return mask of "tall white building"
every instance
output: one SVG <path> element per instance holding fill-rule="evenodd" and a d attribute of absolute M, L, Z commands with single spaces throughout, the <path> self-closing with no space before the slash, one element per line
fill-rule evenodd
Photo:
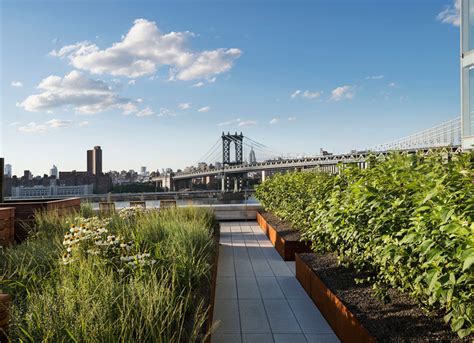
<path fill-rule="evenodd" d="M 50 170 L 50 176 L 54 176 L 57 180 L 58 178 L 58 169 L 54 164 Z"/>
<path fill-rule="evenodd" d="M 474 0 L 461 0 L 461 72 L 461 113 L 462 143 L 463 149 L 474 149 Z"/>
<path fill-rule="evenodd" d="M 4 169 L 4 173 L 5 177 L 7 177 L 11 178 L 12 176 L 12 165 L 10 164 L 5 164 Z"/>

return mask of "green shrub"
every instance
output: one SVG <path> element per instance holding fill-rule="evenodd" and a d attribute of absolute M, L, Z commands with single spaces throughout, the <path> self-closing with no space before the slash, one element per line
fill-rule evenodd
<path fill-rule="evenodd" d="M 338 175 L 324 175 L 320 173 L 292 173 L 274 176 L 257 188 L 257 197 L 265 208 L 303 230 L 303 238 L 312 241 L 315 252 L 336 252 L 341 262 L 372 273 L 368 281 L 372 282 L 378 294 L 388 301 L 387 287 L 393 287 L 409 294 L 424 307 L 444 311 L 445 319 L 460 336 L 464 337 L 474 332 L 474 177 L 473 168 L 474 154 L 452 154 L 439 150 L 427 156 L 422 154 L 414 155 L 394 153 L 387 157 L 371 158 L 368 169 L 359 169 L 355 166 L 344 166 Z"/>

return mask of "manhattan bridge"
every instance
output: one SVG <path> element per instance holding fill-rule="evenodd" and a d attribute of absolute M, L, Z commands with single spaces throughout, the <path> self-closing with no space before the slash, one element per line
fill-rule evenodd
<path fill-rule="evenodd" d="M 267 176 L 277 172 L 314 169 L 336 173 L 341 164 L 356 164 L 361 168 L 365 168 L 368 155 L 385 155 L 392 151 L 405 151 L 410 153 L 421 152 L 427 153 L 436 148 L 446 148 L 455 152 L 461 152 L 461 117 L 446 122 L 405 137 L 360 151 L 355 150 L 342 154 L 331 154 L 321 150 L 320 154 L 312 156 L 292 157 L 286 157 L 282 154 L 253 139 L 238 133 L 222 133 L 222 135 L 198 161 L 198 167 L 174 173 L 165 173 L 154 179 L 164 188 L 177 191 L 190 188 L 197 179 L 202 184 L 214 183 L 218 178 L 221 191 L 236 191 L 241 190 L 248 175 L 258 175 L 262 182 Z M 244 156 L 250 156 L 247 161 Z"/>

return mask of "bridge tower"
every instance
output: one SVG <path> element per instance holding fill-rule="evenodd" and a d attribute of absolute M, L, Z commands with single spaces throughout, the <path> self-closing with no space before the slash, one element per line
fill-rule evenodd
<path fill-rule="evenodd" d="M 242 131 L 239 135 L 236 131 L 235 134 L 227 133 L 222 132 L 222 165 L 225 170 L 225 167 L 231 165 L 237 165 L 243 163 L 243 137 Z M 229 190 L 239 191 L 242 187 L 244 176 L 244 174 L 232 174 L 232 176 L 226 175 L 224 170 L 222 177 L 222 192 L 225 192 Z M 235 148 L 235 159 L 236 160 L 232 161 L 231 156 L 231 150 L 233 144 Z"/>
<path fill-rule="evenodd" d="M 223 157 L 222 161 L 223 165 L 242 164 L 243 160 L 243 137 L 242 131 L 239 135 L 236 131 L 235 134 L 230 134 L 229 131 L 226 135 L 223 131 L 222 136 Z M 235 149 L 235 161 L 231 161 L 231 149 L 232 143 L 234 143 Z"/>

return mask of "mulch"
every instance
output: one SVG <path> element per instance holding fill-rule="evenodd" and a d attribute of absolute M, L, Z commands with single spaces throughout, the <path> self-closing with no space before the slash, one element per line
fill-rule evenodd
<path fill-rule="evenodd" d="M 380 342 L 471 342 L 474 337 L 461 340 L 456 334 L 452 333 L 448 325 L 444 323 L 442 314 L 423 310 L 418 303 L 407 295 L 393 289 L 388 290 L 391 302 L 387 304 L 377 297 L 370 284 L 356 284 L 354 278 L 366 278 L 369 274 L 357 272 L 353 269 L 339 265 L 337 257 L 333 254 L 319 254 L 308 253 L 299 255 L 310 267 L 327 287 L 337 296 L 358 319 L 363 326 Z"/>

